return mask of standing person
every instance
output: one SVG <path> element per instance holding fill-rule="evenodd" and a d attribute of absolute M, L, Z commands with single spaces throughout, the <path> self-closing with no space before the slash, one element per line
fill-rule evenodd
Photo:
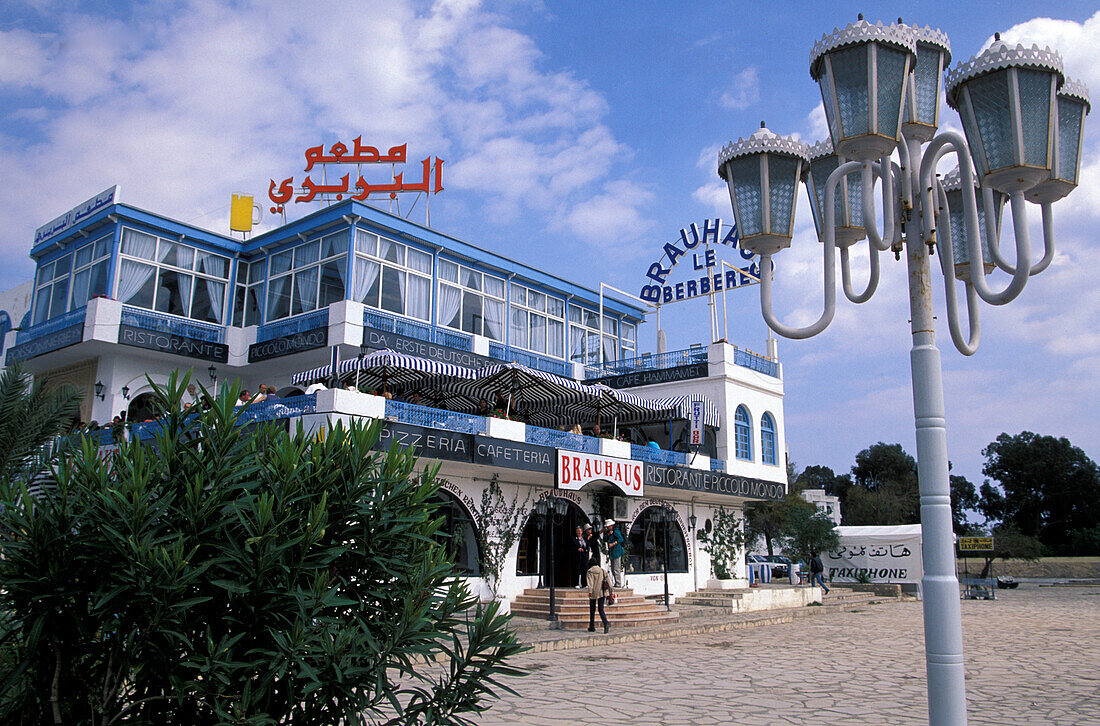
<path fill-rule="evenodd" d="M 829 588 L 825 583 L 823 577 L 823 562 L 815 551 L 810 553 L 812 555 L 810 564 L 811 576 L 811 586 L 818 584 L 823 588 L 825 594 L 829 593 Z"/>
<path fill-rule="evenodd" d="M 577 589 L 582 589 L 585 587 L 588 562 L 590 556 L 588 540 L 584 536 L 581 526 L 576 526 L 574 541 L 573 545 L 578 572 L 578 582 Z"/>
<path fill-rule="evenodd" d="M 605 634 L 609 632 L 609 623 L 605 611 L 606 591 L 609 587 L 609 579 L 606 572 L 600 565 L 599 552 L 597 548 L 588 561 L 589 567 L 587 574 L 587 579 L 590 609 L 590 619 L 588 632 L 595 632 L 595 615 L 597 608 L 599 612 Z"/>
<path fill-rule="evenodd" d="M 623 587 L 623 569 L 622 562 L 624 538 L 621 532 L 615 528 L 615 522 L 611 519 L 605 520 L 605 531 L 604 538 L 609 550 L 609 557 L 611 564 L 611 571 L 615 587 Z"/>

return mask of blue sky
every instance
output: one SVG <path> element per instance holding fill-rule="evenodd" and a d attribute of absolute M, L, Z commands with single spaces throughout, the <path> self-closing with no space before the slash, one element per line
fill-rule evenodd
<path fill-rule="evenodd" d="M 979 51 L 999 30 L 1008 40 L 1059 46 L 1069 74 L 1082 78 L 1100 95 L 1100 17 L 1094 2 L 1058 2 L 1056 18 L 1037 17 L 1026 3 L 634 3 L 440 2 L 328 3 L 305 14 L 292 2 L 87 3 L 7 2 L 0 22 L 0 168 L 9 192 L 0 196 L 1 289 L 29 280 L 33 267 L 26 253 L 36 227 L 113 183 L 128 203 L 221 232 L 227 231 L 229 194 L 242 190 L 264 198 L 269 180 L 300 174 L 306 147 L 360 136 L 381 147 L 408 142 L 410 158 L 445 158 L 445 190 L 431 201 L 432 227 L 592 287 L 601 281 L 636 292 L 648 265 L 683 226 L 715 216 L 732 221 L 727 193 L 715 173 L 717 149 L 766 121 L 771 130 L 813 142 L 825 135 L 819 93 L 807 71 L 813 41 L 864 13 L 868 19 L 934 25 L 950 34 L 955 63 Z M 1100 133 L 1088 120 L 1082 187 L 1054 209 L 1059 256 L 1009 307 L 982 309 L 983 347 L 970 359 L 959 355 L 942 329 L 950 455 L 958 471 L 980 484 L 981 449 L 1003 431 L 1065 435 L 1096 459 L 1099 455 L 1100 293 L 1093 280 L 1100 261 L 1095 235 L 1100 197 Z M 908 361 L 909 340 L 903 268 L 887 259 L 878 295 L 861 307 L 842 301 L 832 328 L 811 341 L 779 341 L 787 389 L 786 410 L 789 455 L 801 467 L 818 462 L 846 472 L 859 450 L 877 441 L 898 442 L 915 453 Z M 820 296 L 820 257 L 802 193 L 794 247 L 777 258 L 777 309 L 786 322 L 804 323 L 816 317 Z M 728 295 L 730 342 L 762 352 L 766 335 L 755 287 Z M 706 305 L 699 300 L 664 308 L 670 350 L 709 338 Z M 655 349 L 656 327 L 648 322 L 641 331 L 642 348 Z M 937 272 L 935 305 L 942 325 L 943 288 Z M 954 111 L 944 108 L 944 125 L 959 128 Z M 1034 209 L 1033 240 L 1039 245 L 1038 209 Z"/>

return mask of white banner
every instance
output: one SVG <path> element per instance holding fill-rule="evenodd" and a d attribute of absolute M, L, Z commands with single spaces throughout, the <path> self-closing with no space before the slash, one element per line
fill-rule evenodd
<path fill-rule="evenodd" d="M 922 563 L 920 525 L 902 525 L 898 526 L 836 527 L 841 543 L 836 551 L 825 554 L 822 558 L 827 580 L 839 582 L 857 582 L 865 576 L 870 582 L 887 583 L 919 583 L 923 574 Z"/>

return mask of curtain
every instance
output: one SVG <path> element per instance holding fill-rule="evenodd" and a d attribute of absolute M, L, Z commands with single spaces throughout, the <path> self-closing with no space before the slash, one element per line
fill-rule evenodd
<path fill-rule="evenodd" d="M 228 270 L 227 259 L 221 256 L 199 251 L 198 258 L 197 271 L 201 273 L 220 277 L 224 279 L 228 276 Z"/>
<path fill-rule="evenodd" d="M 139 257 L 150 260 L 154 260 L 156 245 L 156 237 L 127 229 L 129 230 L 125 230 L 122 247 L 122 253 L 128 255 Z"/>
<path fill-rule="evenodd" d="M 603 357 L 604 361 L 612 361 L 618 359 L 617 350 L 617 339 L 609 336 L 605 335 L 603 339 Z"/>
<path fill-rule="evenodd" d="M 504 337 L 503 323 L 504 311 L 504 306 L 502 302 L 486 298 L 483 302 L 485 321 L 485 336 L 497 341 L 503 341 Z"/>
<path fill-rule="evenodd" d="M 511 311 L 510 338 L 509 344 L 514 347 L 524 348 L 528 348 L 528 314 L 526 310 L 514 308 Z"/>
<path fill-rule="evenodd" d="M 564 344 L 564 324 L 560 321 L 552 319 L 548 321 L 548 336 L 547 353 L 556 358 L 563 358 L 565 353 Z"/>
<path fill-rule="evenodd" d="M 530 348 L 537 352 L 546 353 L 546 318 L 541 315 L 531 314 L 531 333 Z"/>
<path fill-rule="evenodd" d="M 430 318 L 430 279 L 408 273 L 407 278 L 408 291 L 406 313 L 410 316 L 427 322 Z"/>
<path fill-rule="evenodd" d="M 437 324 L 449 326 L 460 310 L 462 295 L 460 289 L 444 284 L 439 284 L 439 296 L 437 314 Z"/>
<path fill-rule="evenodd" d="M 224 310 L 225 284 L 209 279 L 205 281 L 206 290 L 209 300 L 211 311 L 216 323 L 222 324 L 224 320 Z"/>
<path fill-rule="evenodd" d="M 367 295 L 375 283 L 379 275 L 380 267 L 378 263 L 372 262 L 356 255 L 355 262 L 355 268 L 354 285 L 352 293 L 352 299 L 358 302 L 365 303 Z M 372 301 L 373 306 L 377 306 L 377 301 Z"/>
<path fill-rule="evenodd" d="M 117 299 L 125 304 L 139 292 L 152 276 L 157 269 L 152 266 L 124 259 L 120 263 Z"/>

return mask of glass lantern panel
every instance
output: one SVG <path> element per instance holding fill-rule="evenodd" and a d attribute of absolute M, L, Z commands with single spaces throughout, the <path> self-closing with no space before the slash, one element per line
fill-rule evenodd
<path fill-rule="evenodd" d="M 1058 97 L 1058 133 L 1059 149 L 1057 161 L 1056 177 L 1076 185 L 1078 174 L 1079 147 L 1084 110 L 1084 104 L 1064 97 Z"/>
<path fill-rule="evenodd" d="M 899 130 L 902 99 L 904 92 L 908 54 L 904 51 L 881 45 L 877 46 L 877 75 L 878 133 L 893 138 L 899 138 Z"/>
<path fill-rule="evenodd" d="M 793 223 L 795 194 L 797 190 L 800 164 L 798 159 L 784 156 L 768 155 L 768 173 L 770 196 L 770 228 L 769 233 L 790 236 Z"/>
<path fill-rule="evenodd" d="M 858 172 L 853 172 L 846 175 L 845 185 L 840 186 L 842 190 L 846 185 L 848 208 L 848 217 L 843 216 L 843 207 L 840 207 L 845 197 L 838 194 L 837 201 L 837 214 L 838 226 L 863 227 L 863 219 L 862 174 Z"/>
<path fill-rule="evenodd" d="M 970 263 L 969 250 L 967 242 L 964 208 L 961 189 L 946 193 L 948 202 L 953 256 L 955 265 Z M 977 197 L 978 223 L 983 259 L 990 260 L 986 230 L 983 201 L 979 191 Z"/>
<path fill-rule="evenodd" d="M 760 166 L 759 156 L 754 155 L 731 160 L 728 164 L 730 183 L 735 199 L 736 220 L 740 236 L 744 237 L 762 233 L 762 216 Z"/>
<path fill-rule="evenodd" d="M 973 110 L 981 143 L 990 168 L 982 170 L 984 174 L 991 170 L 1004 168 L 1015 165 L 1010 117 L 1007 71 L 1000 71 L 981 76 L 968 82 L 966 86 Z"/>
<path fill-rule="evenodd" d="M 1050 160 L 1048 155 L 1051 107 L 1052 74 L 1045 71 L 1020 68 L 1017 72 L 1019 90 L 1024 147 L 1024 164 L 1041 167 L 1050 167 Z"/>
<path fill-rule="evenodd" d="M 822 93 L 823 103 L 831 139 L 835 147 L 842 136 L 839 121 L 839 115 L 836 106 L 831 74 L 825 74 L 819 80 L 819 86 Z"/>
<path fill-rule="evenodd" d="M 830 54 L 830 63 L 836 89 L 837 102 L 842 128 L 842 139 L 868 133 L 868 83 L 867 62 L 868 44 L 854 47 L 835 51 Z"/>
<path fill-rule="evenodd" d="M 814 160 L 810 164 L 810 173 L 812 184 L 813 199 L 811 209 L 819 237 L 823 235 L 824 213 L 824 198 L 826 182 L 829 175 L 839 166 L 839 158 L 835 155 L 829 155 Z M 840 215 L 840 208 L 838 204 L 836 213 Z"/>
<path fill-rule="evenodd" d="M 930 125 L 936 125 L 936 110 L 939 96 L 941 75 L 940 61 L 942 52 L 934 46 L 919 44 L 916 62 L 914 68 L 916 95 L 916 107 L 917 119 L 906 118 L 907 121 L 915 121 Z"/>

